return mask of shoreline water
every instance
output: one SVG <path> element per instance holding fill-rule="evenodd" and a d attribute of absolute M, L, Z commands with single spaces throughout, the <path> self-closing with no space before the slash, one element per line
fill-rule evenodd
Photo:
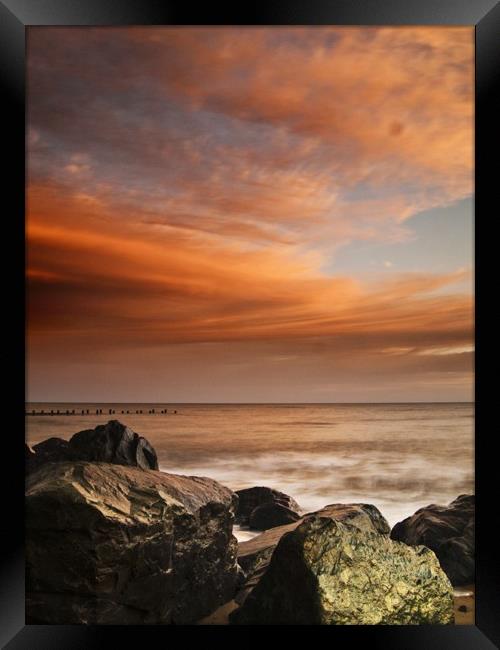
<path fill-rule="evenodd" d="M 30 416 L 26 418 L 27 443 L 31 445 L 53 436 L 69 439 L 75 432 L 117 419 L 148 439 L 156 450 L 162 471 L 191 476 L 208 476 L 233 490 L 259 485 L 265 485 L 292 495 L 305 512 L 316 510 L 330 503 L 362 502 L 371 503 L 380 509 L 391 525 L 430 503 L 448 503 L 460 494 L 473 492 L 474 483 L 473 405 L 469 403 L 363 404 L 198 405 L 176 404 L 44 403 L 45 409 L 94 410 L 88 415 Z M 156 411 L 177 409 L 177 414 L 147 414 L 153 407 Z M 27 403 L 27 409 L 37 408 L 41 403 Z M 143 414 L 120 412 L 143 409 Z M 105 411 L 106 407 L 117 412 L 111 415 Z M 103 414 L 95 415 L 96 408 L 102 408 Z"/>

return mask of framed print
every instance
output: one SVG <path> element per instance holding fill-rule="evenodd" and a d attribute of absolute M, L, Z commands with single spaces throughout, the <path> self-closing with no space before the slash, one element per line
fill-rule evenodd
<path fill-rule="evenodd" d="M 9 302 L 7 355 L 12 362 L 4 414 L 16 420 L 5 437 L 11 474 L 4 492 L 6 550 L 0 572 L 3 648 L 89 648 L 143 637 L 160 644 L 181 626 L 181 634 L 258 635 L 262 626 L 332 636 L 333 644 L 364 643 L 383 648 L 495 648 L 499 644 L 498 608 L 499 566 L 491 513 L 494 509 L 493 384 L 482 379 L 489 354 L 486 281 L 496 273 L 488 267 L 495 166 L 488 158 L 496 131 L 500 9 L 495 1 L 282 3 L 280 7 L 194 10 L 174 2 L 1 1 L 2 78 L 9 136 L 7 193 L 10 199 L 5 277 L 14 297 Z"/>

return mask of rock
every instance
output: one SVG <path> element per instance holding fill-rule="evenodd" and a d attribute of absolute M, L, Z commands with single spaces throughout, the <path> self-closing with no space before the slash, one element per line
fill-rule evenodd
<path fill-rule="evenodd" d="M 260 534 L 255 537 L 243 542 L 239 542 L 238 547 L 238 562 L 247 576 L 251 575 L 257 562 L 264 558 L 269 559 L 274 549 L 285 532 L 293 530 L 300 524 L 301 520 L 290 524 L 269 529 Z"/>
<path fill-rule="evenodd" d="M 354 525 L 361 530 L 372 532 L 372 530 L 380 534 L 389 535 L 391 529 L 389 524 L 378 508 L 371 504 L 356 503 L 354 504 L 337 504 L 328 506 L 316 514 L 323 516 L 326 514 L 335 520 Z"/>
<path fill-rule="evenodd" d="M 81 431 L 73 435 L 69 442 L 69 450 L 73 460 L 96 461 L 139 467 L 143 469 L 151 469 L 158 470 L 158 462 L 155 450 L 148 441 L 117 420 L 111 420 L 105 425 L 99 425 L 94 429 Z"/>
<path fill-rule="evenodd" d="M 160 472 L 104 463 L 65 462 L 45 464 L 27 477 L 26 508 L 26 602 L 28 622 L 38 624 L 187 624 L 201 619 L 234 596 L 239 577 L 236 560 L 237 540 L 231 535 L 237 498 L 232 492 L 211 479 L 170 475 Z"/>
<path fill-rule="evenodd" d="M 389 524 L 377 508 L 370 504 L 331 504 L 316 512 L 305 515 L 297 521 L 287 525 L 272 528 L 245 542 L 240 543 L 238 549 L 238 562 L 248 575 L 252 574 L 257 568 L 270 559 L 273 551 L 281 538 L 285 533 L 295 529 L 306 516 L 316 515 L 351 524 L 356 526 L 361 530 L 383 534 L 389 534 L 390 530 Z"/>
<path fill-rule="evenodd" d="M 50 456 L 50 455 L 64 457 L 66 460 L 69 450 L 69 444 L 67 440 L 55 437 L 51 437 L 33 446 L 33 450 L 36 454 Z"/>
<path fill-rule="evenodd" d="M 259 505 L 251 511 L 249 522 L 250 528 L 258 530 L 265 530 L 297 521 L 301 517 L 298 513 L 285 506 L 278 503 L 270 502 Z"/>
<path fill-rule="evenodd" d="M 49 462 L 58 462 L 70 460 L 69 446 L 67 441 L 56 437 L 52 437 L 44 441 L 33 446 L 31 451 L 26 444 L 26 467 L 28 472 L 33 471 L 43 464 Z"/>
<path fill-rule="evenodd" d="M 68 441 L 57 437 L 52 437 L 33 446 L 33 451 L 35 452 L 38 461 L 47 462 L 58 462 L 70 460 L 71 455 Z"/>
<path fill-rule="evenodd" d="M 229 617 L 231 624 L 358 624 L 363 625 L 386 624 L 449 624 L 453 622 L 453 589 L 433 552 L 423 546 L 415 548 L 393 541 L 386 535 L 361 531 L 358 527 L 329 518 L 314 515 L 305 518 L 296 529 L 282 536 L 272 556 L 268 569 L 240 608 L 232 612 Z"/>
<path fill-rule="evenodd" d="M 447 506 L 441 506 L 433 504 L 418 510 L 410 517 L 396 524 L 391 532 L 391 538 L 412 545 L 423 545 L 433 550 L 438 558 L 443 569 L 447 574 L 453 585 L 462 585 L 474 582 L 475 572 L 474 545 L 475 499 L 473 495 L 461 495 Z"/>
<path fill-rule="evenodd" d="M 245 572 L 247 578 L 235 598 L 236 602 L 241 605 L 259 582 L 267 570 L 274 551 L 282 536 L 298 527 L 307 516 L 315 515 L 342 522 L 347 522 L 363 531 L 388 535 L 390 531 L 390 526 L 378 509 L 370 504 L 331 504 L 316 512 L 305 515 L 299 520 L 290 524 L 273 528 L 245 542 L 240 543 L 238 547 L 238 562 Z"/>
<path fill-rule="evenodd" d="M 47 462 L 83 461 L 104 462 L 139 467 L 143 469 L 151 469 L 158 470 L 158 462 L 155 450 L 147 440 L 116 420 L 112 420 L 105 425 L 99 425 L 94 429 L 81 431 L 73 435 L 69 442 L 60 438 L 52 437 L 32 447 L 34 452 L 27 462 L 27 470 L 32 471 Z"/>
<path fill-rule="evenodd" d="M 268 487 L 254 487 L 243 489 L 236 492 L 239 499 L 236 517 L 236 523 L 244 526 L 249 524 L 252 511 L 256 508 L 266 503 L 272 503 L 281 505 L 297 513 L 300 513 L 300 508 L 296 501 L 291 497 L 283 493 Z"/>

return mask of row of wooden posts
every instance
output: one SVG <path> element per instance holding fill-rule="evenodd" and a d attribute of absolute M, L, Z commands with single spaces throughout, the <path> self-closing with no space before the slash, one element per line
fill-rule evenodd
<path fill-rule="evenodd" d="M 53 409 L 49 410 L 38 410 L 33 409 L 26 412 L 26 415 L 36 416 L 45 415 L 51 416 L 60 415 L 85 415 L 94 414 L 94 409 L 86 409 L 58 410 Z M 108 415 L 114 415 L 118 413 L 125 414 L 146 414 L 150 415 L 161 414 L 177 414 L 177 410 L 170 410 L 164 409 L 158 410 L 153 408 L 146 411 L 141 409 L 137 410 L 123 410 L 119 411 L 111 408 L 107 410 Z M 95 409 L 95 415 L 103 415 L 103 409 Z"/>

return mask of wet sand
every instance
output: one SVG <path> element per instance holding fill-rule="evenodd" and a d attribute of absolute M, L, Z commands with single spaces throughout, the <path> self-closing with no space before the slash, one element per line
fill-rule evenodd
<path fill-rule="evenodd" d="M 468 585 L 466 586 L 455 589 L 455 604 L 454 608 L 455 614 L 455 625 L 475 625 L 475 585 Z"/>

